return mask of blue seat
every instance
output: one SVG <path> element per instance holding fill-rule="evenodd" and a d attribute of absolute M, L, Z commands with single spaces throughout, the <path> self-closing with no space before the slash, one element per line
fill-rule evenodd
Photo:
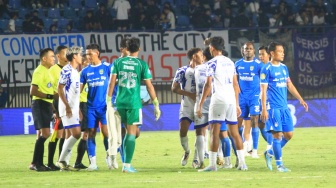
<path fill-rule="evenodd" d="M 73 19 L 77 17 L 77 15 L 76 11 L 75 11 L 70 7 L 65 7 L 63 13 L 63 17 L 69 19 Z"/>
<path fill-rule="evenodd" d="M 45 31 L 49 31 L 49 29 L 52 24 L 54 24 L 54 23 L 53 19 L 45 18 L 43 19 L 44 27 Z"/>
<path fill-rule="evenodd" d="M 11 10 L 12 9 L 16 9 L 16 10 L 21 8 L 21 0 L 9 0 L 8 4 Z"/>
<path fill-rule="evenodd" d="M 81 0 L 69 0 L 69 7 L 76 9 L 81 9 L 83 7 L 81 3 Z"/>
<path fill-rule="evenodd" d="M 69 19 L 58 19 L 57 23 L 58 29 L 62 30 L 61 31 L 65 30 L 66 27 L 69 22 Z"/>
<path fill-rule="evenodd" d="M 110 16 L 111 14 L 112 18 L 116 18 L 117 14 L 117 13 L 116 9 L 112 8 L 110 10 Z"/>
<path fill-rule="evenodd" d="M 16 19 L 15 22 L 16 31 L 18 32 L 22 32 L 22 28 L 23 22 L 25 20 L 21 19 Z"/>
<path fill-rule="evenodd" d="M 0 19 L 0 30 L 4 31 L 7 30 L 8 26 L 9 20 L 5 19 Z"/>
<path fill-rule="evenodd" d="M 175 3 L 176 7 L 180 6 L 181 5 L 188 5 L 188 3 L 189 5 L 188 0 L 176 0 Z"/>
<path fill-rule="evenodd" d="M 26 18 L 25 17 L 25 15 L 29 14 L 31 10 L 26 8 L 20 8 L 18 12 L 18 17 L 22 19 Z"/>
<path fill-rule="evenodd" d="M 60 10 L 57 8 L 49 8 L 48 10 L 48 14 L 47 14 L 49 18 L 58 19 L 61 17 L 60 14 Z"/>
<path fill-rule="evenodd" d="M 190 22 L 189 17 L 184 15 L 181 15 L 177 17 L 176 23 L 176 27 L 181 29 L 182 27 L 182 29 L 185 28 L 189 28 L 190 26 Z"/>
<path fill-rule="evenodd" d="M 97 5 L 97 0 L 85 0 L 85 7 L 90 8 L 94 8 L 95 10 L 98 6 Z"/>
<path fill-rule="evenodd" d="M 174 0 L 162 0 L 161 2 L 161 6 L 162 5 L 167 2 L 170 3 L 171 6 L 174 6 L 175 5 Z"/>

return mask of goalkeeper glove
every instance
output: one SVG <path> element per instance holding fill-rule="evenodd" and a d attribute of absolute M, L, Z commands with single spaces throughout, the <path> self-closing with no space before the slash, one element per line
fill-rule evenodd
<path fill-rule="evenodd" d="M 157 98 L 156 97 L 153 101 L 154 109 L 154 113 L 156 122 L 160 117 L 161 113 L 161 112 L 159 108 L 159 102 Z"/>
<path fill-rule="evenodd" d="M 112 101 L 112 97 L 109 97 L 107 94 L 106 99 L 106 104 L 112 106 L 112 102 L 110 101 Z"/>

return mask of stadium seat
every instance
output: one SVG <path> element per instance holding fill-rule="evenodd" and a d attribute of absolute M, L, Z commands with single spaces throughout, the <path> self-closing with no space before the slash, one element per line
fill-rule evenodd
<path fill-rule="evenodd" d="M 63 13 L 63 17 L 69 19 L 73 19 L 77 17 L 77 15 L 76 11 L 72 10 L 74 9 L 70 7 L 65 7 Z"/>
<path fill-rule="evenodd" d="M 8 5 L 10 9 L 15 9 L 16 10 L 21 8 L 21 0 L 9 0 Z"/>
<path fill-rule="evenodd" d="M 24 16 L 28 14 L 32 11 L 30 9 L 24 8 L 20 8 L 18 12 L 18 16 L 19 18 L 23 19 L 26 17 Z"/>
<path fill-rule="evenodd" d="M 5 19 L 1 19 L 0 22 L 0 29 L 3 33 L 6 29 L 7 31 L 9 20 Z"/>
<path fill-rule="evenodd" d="M 69 0 L 69 7 L 76 9 L 81 9 L 82 7 L 81 0 Z"/>
<path fill-rule="evenodd" d="M 175 1 L 176 8 L 177 7 L 181 5 L 188 5 L 188 0 L 179 0 Z"/>
<path fill-rule="evenodd" d="M 54 23 L 53 19 L 45 18 L 43 20 L 45 31 L 49 31 L 49 27 Z"/>
<path fill-rule="evenodd" d="M 85 7 L 90 8 L 94 8 L 95 10 L 98 6 L 97 5 L 97 0 L 85 0 Z"/>
<path fill-rule="evenodd" d="M 176 22 L 177 22 L 176 24 L 176 28 L 179 29 L 186 29 L 190 27 L 190 22 L 189 17 L 183 15 L 179 15 L 181 16 L 178 16 Z"/>
<path fill-rule="evenodd" d="M 49 8 L 48 11 L 48 16 L 49 18 L 58 19 L 60 18 L 60 10 L 57 8 Z"/>
<path fill-rule="evenodd" d="M 175 6 L 174 0 L 163 0 L 161 1 L 161 5 L 162 5 L 167 2 L 170 3 L 171 6 Z"/>
<path fill-rule="evenodd" d="M 112 8 L 110 10 L 110 16 L 111 14 L 112 18 L 116 18 L 117 14 L 117 13 L 116 9 Z"/>
<path fill-rule="evenodd" d="M 69 22 L 69 19 L 58 19 L 57 24 L 58 28 L 60 31 L 64 31 L 66 27 Z"/>
<path fill-rule="evenodd" d="M 16 32 L 22 32 L 23 19 L 17 19 L 16 18 L 15 23 Z"/>

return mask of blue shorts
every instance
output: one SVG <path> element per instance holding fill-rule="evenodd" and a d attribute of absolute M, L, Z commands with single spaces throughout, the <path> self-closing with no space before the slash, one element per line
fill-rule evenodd
<path fill-rule="evenodd" d="M 220 130 L 221 132 L 229 130 L 227 128 L 227 126 L 225 122 L 224 122 L 222 122 L 221 125 Z"/>
<path fill-rule="evenodd" d="M 292 132 L 294 129 L 294 127 L 292 119 L 290 112 L 288 108 L 284 109 L 272 109 L 268 110 L 268 114 L 269 118 L 267 122 L 266 123 L 266 129 L 267 131 L 284 132 Z"/>
<path fill-rule="evenodd" d="M 250 116 L 255 116 L 260 114 L 260 101 L 259 96 L 256 96 L 250 99 L 246 99 L 241 97 L 240 96 L 239 103 L 242 113 L 240 117 L 245 119 L 246 120 L 250 119 Z"/>
<path fill-rule="evenodd" d="M 106 116 L 107 106 L 104 106 L 104 107 L 92 109 L 90 108 L 88 108 L 87 115 L 87 119 L 88 123 L 87 124 L 88 128 L 96 128 L 100 125 L 99 124 L 100 121 L 102 125 L 107 125 L 107 121 Z"/>

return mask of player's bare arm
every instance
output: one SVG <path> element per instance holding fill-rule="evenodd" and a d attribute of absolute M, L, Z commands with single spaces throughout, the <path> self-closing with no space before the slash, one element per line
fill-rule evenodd
<path fill-rule="evenodd" d="M 64 104 L 66 108 L 66 115 L 68 118 L 72 117 L 72 111 L 70 106 L 65 96 L 64 89 L 65 85 L 63 84 L 59 84 L 58 86 L 58 90 L 59 96 L 62 101 Z"/>
<path fill-rule="evenodd" d="M 53 95 L 43 93 L 38 90 L 38 86 L 34 85 L 31 85 L 30 91 L 30 95 L 33 96 L 39 97 L 40 98 L 53 99 Z"/>
<path fill-rule="evenodd" d="M 240 87 L 239 87 L 237 75 L 234 75 L 233 78 L 233 85 L 235 93 L 236 102 L 237 114 L 238 118 L 241 115 L 241 111 L 239 103 L 239 99 Z"/>
<path fill-rule="evenodd" d="M 268 85 L 269 84 L 262 84 L 260 85 L 261 91 L 261 95 L 262 105 L 261 120 L 264 122 L 266 122 L 268 118 L 268 114 L 266 104 L 266 93 Z"/>
<path fill-rule="evenodd" d="M 203 87 L 203 89 L 200 101 L 198 105 L 196 113 L 197 113 L 197 116 L 201 118 L 202 116 L 202 106 L 207 97 L 208 96 L 210 95 L 212 82 L 212 77 L 210 76 L 208 76 L 205 83 Z"/>
<path fill-rule="evenodd" d="M 117 75 L 115 74 L 111 75 L 110 77 L 108 91 L 107 95 L 108 97 L 112 97 L 113 92 L 116 84 L 116 79 Z"/>
<path fill-rule="evenodd" d="M 180 84 L 176 82 L 175 81 L 172 85 L 171 91 L 180 95 L 186 96 L 190 98 L 195 101 L 196 99 L 196 93 L 193 93 L 182 90 Z"/>

